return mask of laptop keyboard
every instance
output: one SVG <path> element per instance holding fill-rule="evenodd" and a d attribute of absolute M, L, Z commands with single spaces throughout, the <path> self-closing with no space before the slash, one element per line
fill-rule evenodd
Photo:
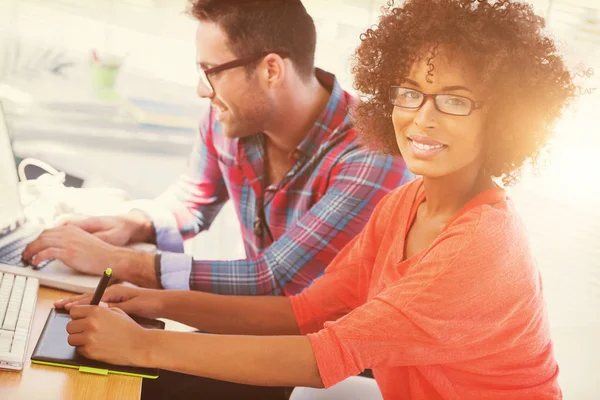
<path fill-rule="evenodd" d="M 0 248 L 0 263 L 8 264 L 17 266 L 26 267 L 22 260 L 22 254 L 27 244 L 34 240 L 37 236 L 37 234 L 30 235 L 21 237 L 14 241 Z M 48 264 L 52 260 L 46 260 L 38 265 L 37 268 L 42 268 Z"/>
<path fill-rule="evenodd" d="M 4 367 L 21 369 L 26 349 L 37 298 L 39 283 L 37 279 L 6 273 L 0 273 L 0 368 Z"/>

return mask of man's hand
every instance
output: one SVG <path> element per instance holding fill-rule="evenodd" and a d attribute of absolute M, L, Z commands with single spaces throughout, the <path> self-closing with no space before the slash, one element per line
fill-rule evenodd
<path fill-rule="evenodd" d="M 117 308 L 108 309 L 107 307 L 89 306 L 76 306 L 72 308 L 70 314 L 73 320 L 68 323 L 66 329 L 68 333 L 68 344 L 77 347 L 77 352 L 88 358 L 119 365 L 138 366 L 148 365 L 149 353 L 149 332 L 134 321 L 123 311 Z"/>
<path fill-rule="evenodd" d="M 148 318 L 158 318 L 162 316 L 162 307 L 161 296 L 163 292 L 158 290 L 144 289 L 119 285 L 115 285 L 106 289 L 101 301 L 106 304 L 111 308 L 116 307 L 124 311 L 128 314 Z M 81 305 L 89 305 L 93 294 L 85 294 L 65 299 L 59 300 L 54 303 L 56 308 L 63 308 L 69 311 L 74 307 Z"/>
<path fill-rule="evenodd" d="M 27 245 L 22 256 L 24 261 L 36 266 L 43 261 L 50 259 L 59 260 L 69 267 L 86 274 L 95 275 L 101 275 L 107 267 L 113 268 L 114 277 L 122 281 L 128 281 L 140 286 L 155 288 L 159 287 L 156 277 L 154 266 L 154 255 L 111 245 L 73 225 L 65 225 L 46 230 L 36 239 Z"/>
<path fill-rule="evenodd" d="M 143 212 L 133 210 L 127 214 L 116 216 L 90 217 L 81 217 L 71 216 L 67 217 L 60 222 L 57 226 L 73 225 L 78 227 L 83 230 L 92 234 L 107 243 L 117 246 L 124 246 L 135 243 L 145 242 L 151 239 L 153 235 L 151 222 Z"/>
<path fill-rule="evenodd" d="M 113 246 L 82 230 L 72 225 L 66 225 L 43 231 L 40 236 L 26 246 L 22 256 L 23 260 L 29 263 L 35 267 L 45 260 L 56 259 L 61 261 L 70 267 L 82 273 L 93 275 L 101 275 L 106 268 L 115 266 L 123 255 L 120 248 Z"/>

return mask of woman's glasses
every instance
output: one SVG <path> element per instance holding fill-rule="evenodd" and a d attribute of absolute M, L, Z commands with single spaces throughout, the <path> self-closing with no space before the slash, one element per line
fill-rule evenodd
<path fill-rule="evenodd" d="M 420 109 L 429 97 L 433 98 L 436 109 L 443 113 L 456 116 L 469 116 L 473 111 L 481 108 L 483 103 L 475 101 L 467 97 L 447 94 L 426 94 L 415 89 L 397 86 L 390 87 L 390 102 L 395 106 L 407 109 L 414 110 Z"/>

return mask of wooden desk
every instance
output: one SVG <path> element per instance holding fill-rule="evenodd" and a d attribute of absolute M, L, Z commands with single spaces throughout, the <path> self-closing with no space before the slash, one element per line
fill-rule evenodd
<path fill-rule="evenodd" d="M 22 371 L 0 371 L 0 399 L 20 400 L 45 399 L 67 399 L 71 400 L 90 399 L 100 399 L 105 400 L 114 399 L 123 400 L 140 398 L 142 378 L 116 375 L 101 376 L 83 373 L 72 369 L 31 364 L 30 358 L 54 301 L 72 295 L 67 292 L 41 287 L 38 296 L 31 335 L 29 341 L 26 364 Z"/>

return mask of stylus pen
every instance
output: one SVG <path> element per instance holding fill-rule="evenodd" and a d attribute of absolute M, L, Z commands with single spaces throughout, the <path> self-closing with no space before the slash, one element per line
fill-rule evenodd
<path fill-rule="evenodd" d="M 107 268 L 101 278 L 95 291 L 92 299 L 90 305 L 99 305 L 105 291 L 105 290 L 109 283 L 112 273 L 112 268 Z"/>

